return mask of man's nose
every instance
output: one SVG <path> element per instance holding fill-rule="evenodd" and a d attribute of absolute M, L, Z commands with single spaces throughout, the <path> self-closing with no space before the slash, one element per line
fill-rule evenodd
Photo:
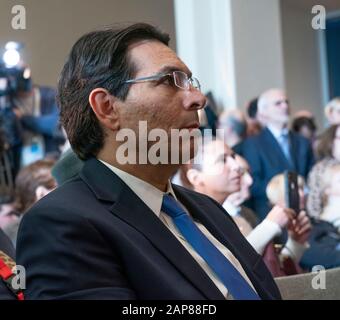
<path fill-rule="evenodd" d="M 202 92 L 192 87 L 186 92 L 185 91 L 185 96 L 184 100 L 183 105 L 186 110 L 198 110 L 204 108 L 206 104 L 206 98 L 202 93 Z"/>

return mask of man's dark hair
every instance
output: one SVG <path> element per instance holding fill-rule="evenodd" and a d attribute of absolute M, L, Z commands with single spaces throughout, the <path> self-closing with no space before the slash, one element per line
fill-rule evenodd
<path fill-rule="evenodd" d="M 317 127 L 313 118 L 302 116 L 301 117 L 295 118 L 292 123 L 292 130 L 295 132 L 299 133 L 303 127 L 306 127 L 313 132 L 317 131 Z"/>
<path fill-rule="evenodd" d="M 257 97 L 253 99 L 249 102 L 249 103 L 246 109 L 247 111 L 248 116 L 251 118 L 256 119 L 256 117 L 258 109 L 258 97 Z"/>
<path fill-rule="evenodd" d="M 150 24 L 140 23 L 124 27 L 119 27 L 91 32 L 81 37 L 73 46 L 59 79 L 57 98 L 60 109 L 61 123 L 65 129 L 72 148 L 79 157 L 84 160 L 97 155 L 104 143 L 104 132 L 88 101 L 91 91 L 98 87 L 105 88 L 114 96 L 124 101 L 129 89 L 129 85 L 123 82 L 133 77 L 137 69 L 129 58 L 128 51 L 130 45 L 145 40 L 155 40 L 167 45 L 170 39 L 168 34 L 163 33 Z"/>

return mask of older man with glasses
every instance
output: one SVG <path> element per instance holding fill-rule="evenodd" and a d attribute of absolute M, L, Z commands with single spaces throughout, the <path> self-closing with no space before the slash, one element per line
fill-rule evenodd
<path fill-rule="evenodd" d="M 313 152 L 309 141 L 303 137 L 289 130 L 288 126 L 290 111 L 289 101 L 285 92 L 279 89 L 270 89 L 265 92 L 259 97 L 258 106 L 258 116 L 265 128 L 256 136 L 246 139 L 242 146 L 242 154 L 246 159 L 250 166 L 254 182 L 251 188 L 251 203 L 252 207 L 262 221 L 270 210 L 269 202 L 266 195 L 266 188 L 268 183 L 272 177 L 287 170 L 295 171 L 300 175 L 306 178 L 313 164 L 314 160 Z"/>
<path fill-rule="evenodd" d="M 169 179 L 179 167 L 179 163 L 158 164 L 122 163 L 117 158 L 117 151 L 125 142 L 116 137 L 124 129 L 133 130 L 138 138 L 139 121 L 147 121 L 148 130 L 158 128 L 170 134 L 171 130 L 195 129 L 199 127 L 198 110 L 204 107 L 206 99 L 201 92 L 198 80 L 192 77 L 189 69 L 168 46 L 169 37 L 149 24 L 135 24 L 127 27 L 93 32 L 82 36 L 74 46 L 61 74 L 58 94 L 62 122 L 74 151 L 85 163 L 79 174 L 40 201 L 24 216 L 18 238 L 17 251 L 18 263 L 26 266 L 27 284 L 26 297 L 36 299 L 224 299 L 280 299 L 280 293 L 260 257 L 251 247 L 221 206 L 208 197 L 171 184 Z M 167 144 L 170 153 L 180 145 Z M 147 151 L 155 145 L 156 141 L 149 141 Z M 189 138 L 190 148 L 194 146 L 195 141 Z"/>

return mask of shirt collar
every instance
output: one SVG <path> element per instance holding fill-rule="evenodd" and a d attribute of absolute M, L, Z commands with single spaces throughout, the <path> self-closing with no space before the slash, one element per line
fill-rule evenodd
<path fill-rule="evenodd" d="M 171 184 L 169 179 L 167 186 L 167 191 L 163 192 L 152 185 L 139 178 L 136 177 L 118 168 L 113 166 L 102 160 L 98 159 L 101 162 L 116 174 L 123 182 L 127 184 L 130 189 L 151 209 L 152 213 L 153 212 L 159 217 L 161 210 L 162 205 L 163 197 L 165 193 L 170 194 L 177 200 Z"/>
<path fill-rule="evenodd" d="M 289 133 L 289 132 L 288 128 L 284 128 L 281 130 L 278 129 L 270 125 L 267 125 L 267 127 L 273 135 L 277 141 L 278 140 L 279 140 L 282 135 L 285 135 Z"/>

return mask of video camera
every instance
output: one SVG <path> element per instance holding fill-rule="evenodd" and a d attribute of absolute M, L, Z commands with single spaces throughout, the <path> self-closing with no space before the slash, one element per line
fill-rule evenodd
<path fill-rule="evenodd" d="M 2 57 L 2 60 L 0 60 L 0 110 L 11 106 L 12 98 L 20 91 L 26 92 L 31 90 L 32 86 L 31 73 L 29 68 L 23 65 L 21 60 L 19 51 L 22 47 L 21 43 L 13 42 L 8 42 L 5 47 L 5 50 Z"/>
<path fill-rule="evenodd" d="M 22 48 L 22 44 L 15 42 L 8 42 L 5 47 L 2 57 L 0 60 L 0 135 L 5 136 L 6 143 L 10 146 L 17 145 L 20 141 L 20 135 L 18 131 L 18 126 L 16 117 L 13 111 L 14 103 L 14 99 L 18 94 L 20 92 L 29 92 L 32 88 L 32 82 L 30 69 L 23 65 L 20 56 L 20 49 Z"/>

